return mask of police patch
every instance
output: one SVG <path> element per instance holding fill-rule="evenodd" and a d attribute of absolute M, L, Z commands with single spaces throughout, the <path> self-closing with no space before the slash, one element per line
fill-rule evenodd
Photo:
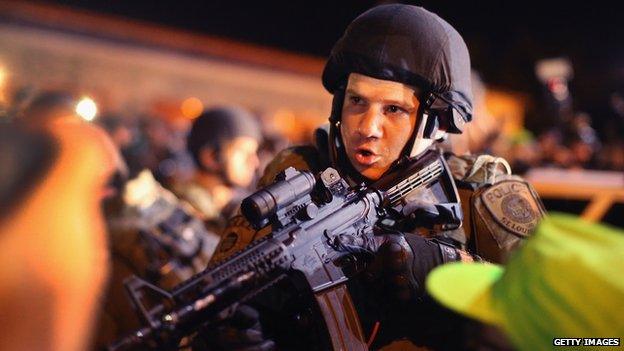
<path fill-rule="evenodd" d="M 270 225 L 257 232 L 255 231 L 242 215 L 238 214 L 230 219 L 225 230 L 218 247 L 210 261 L 213 262 L 219 262 L 229 257 L 247 246 L 255 240 L 259 239 L 266 235 L 271 233 Z"/>
<path fill-rule="evenodd" d="M 531 234 L 541 217 L 540 209 L 527 184 L 521 181 L 509 180 L 496 183 L 481 194 L 481 199 L 496 222 L 513 233 L 525 237 Z"/>

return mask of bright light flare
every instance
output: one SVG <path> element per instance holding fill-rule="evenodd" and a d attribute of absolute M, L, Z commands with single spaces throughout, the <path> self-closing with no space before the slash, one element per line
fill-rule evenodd
<path fill-rule="evenodd" d="M 8 75 L 6 68 L 4 66 L 0 65 L 0 89 L 4 88 L 4 85 L 5 87 L 7 81 Z"/>
<path fill-rule="evenodd" d="M 0 104 L 4 104 L 4 105 L 8 104 L 7 98 L 8 94 L 7 89 L 8 77 L 8 73 L 6 68 L 1 64 L 0 65 Z"/>
<path fill-rule="evenodd" d="M 96 102 L 95 104 L 94 100 L 88 97 L 85 97 L 80 100 L 76 106 L 76 112 L 79 116 L 87 121 L 93 121 L 98 113 Z"/>
<path fill-rule="evenodd" d="M 184 100 L 181 105 L 181 109 L 183 116 L 189 119 L 194 119 L 200 116 L 203 111 L 204 107 L 202 101 L 195 97 L 191 97 Z"/>

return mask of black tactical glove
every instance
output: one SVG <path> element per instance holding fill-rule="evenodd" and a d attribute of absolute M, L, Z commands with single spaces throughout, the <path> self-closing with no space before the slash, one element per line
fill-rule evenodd
<path fill-rule="evenodd" d="M 259 314 L 255 309 L 247 305 L 240 305 L 229 319 L 221 325 L 215 328 L 207 328 L 200 332 L 200 336 L 195 338 L 193 342 L 193 350 L 226 351 L 268 351 L 275 350 L 275 343 L 271 340 L 266 339 L 263 334 L 259 319 Z"/>
<path fill-rule="evenodd" d="M 461 259 L 460 251 L 444 243 L 417 235 L 408 233 L 404 234 L 384 228 L 378 228 L 378 232 L 374 239 L 377 245 L 374 249 L 376 253 L 372 262 L 362 275 L 362 279 L 366 289 L 365 308 L 370 311 L 368 318 L 374 318 L 364 323 L 372 334 L 372 329 L 380 330 L 371 346 L 374 349 L 398 339 L 407 337 L 415 343 L 422 345 L 423 333 L 428 333 L 428 326 L 434 316 L 427 315 L 428 307 L 428 301 L 425 291 L 425 280 L 428 273 L 437 266 L 450 261 L 457 261 Z"/>
<path fill-rule="evenodd" d="M 424 282 L 428 273 L 437 266 L 448 261 L 455 261 L 460 259 L 458 251 L 448 245 L 413 234 L 390 233 L 376 236 L 379 244 L 375 258 L 365 274 L 365 280 L 375 286 L 376 292 L 386 299 L 399 303 L 405 303 L 422 297 L 425 290 Z"/>

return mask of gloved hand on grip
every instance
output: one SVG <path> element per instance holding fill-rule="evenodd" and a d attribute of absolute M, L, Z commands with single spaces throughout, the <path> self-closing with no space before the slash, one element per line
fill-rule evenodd
<path fill-rule="evenodd" d="M 380 296 L 391 301 L 402 303 L 421 298 L 425 291 L 424 282 L 427 275 L 433 268 L 449 260 L 458 260 L 459 256 L 454 249 L 446 245 L 442 246 L 437 242 L 415 234 L 391 232 L 375 236 L 378 244 L 374 260 L 364 274 L 364 280 L 373 285 Z"/>
<path fill-rule="evenodd" d="M 378 228 L 378 232 L 374 239 L 377 245 L 374 249 L 376 253 L 373 260 L 362 274 L 362 279 L 366 287 L 368 306 L 374 309 L 376 324 L 380 325 L 378 334 L 371 347 L 376 348 L 398 339 L 406 337 L 418 345 L 421 340 L 427 340 L 428 326 L 434 318 L 429 312 L 437 311 L 430 306 L 430 301 L 425 292 L 425 280 L 428 273 L 436 267 L 447 262 L 465 260 L 470 260 L 472 256 L 447 244 L 435 239 L 426 238 L 416 234 L 395 232 L 386 228 Z"/>

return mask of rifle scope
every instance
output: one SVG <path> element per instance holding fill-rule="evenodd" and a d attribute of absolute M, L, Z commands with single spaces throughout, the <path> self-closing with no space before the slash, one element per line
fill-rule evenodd
<path fill-rule="evenodd" d="M 303 171 L 297 171 L 293 169 L 287 169 L 285 172 L 285 179 L 276 182 L 256 192 L 243 200 L 241 206 L 242 213 L 249 222 L 256 227 L 261 227 L 267 218 L 273 215 L 279 210 L 289 205 L 298 199 L 312 192 L 316 182 L 315 178 L 311 172 Z"/>

